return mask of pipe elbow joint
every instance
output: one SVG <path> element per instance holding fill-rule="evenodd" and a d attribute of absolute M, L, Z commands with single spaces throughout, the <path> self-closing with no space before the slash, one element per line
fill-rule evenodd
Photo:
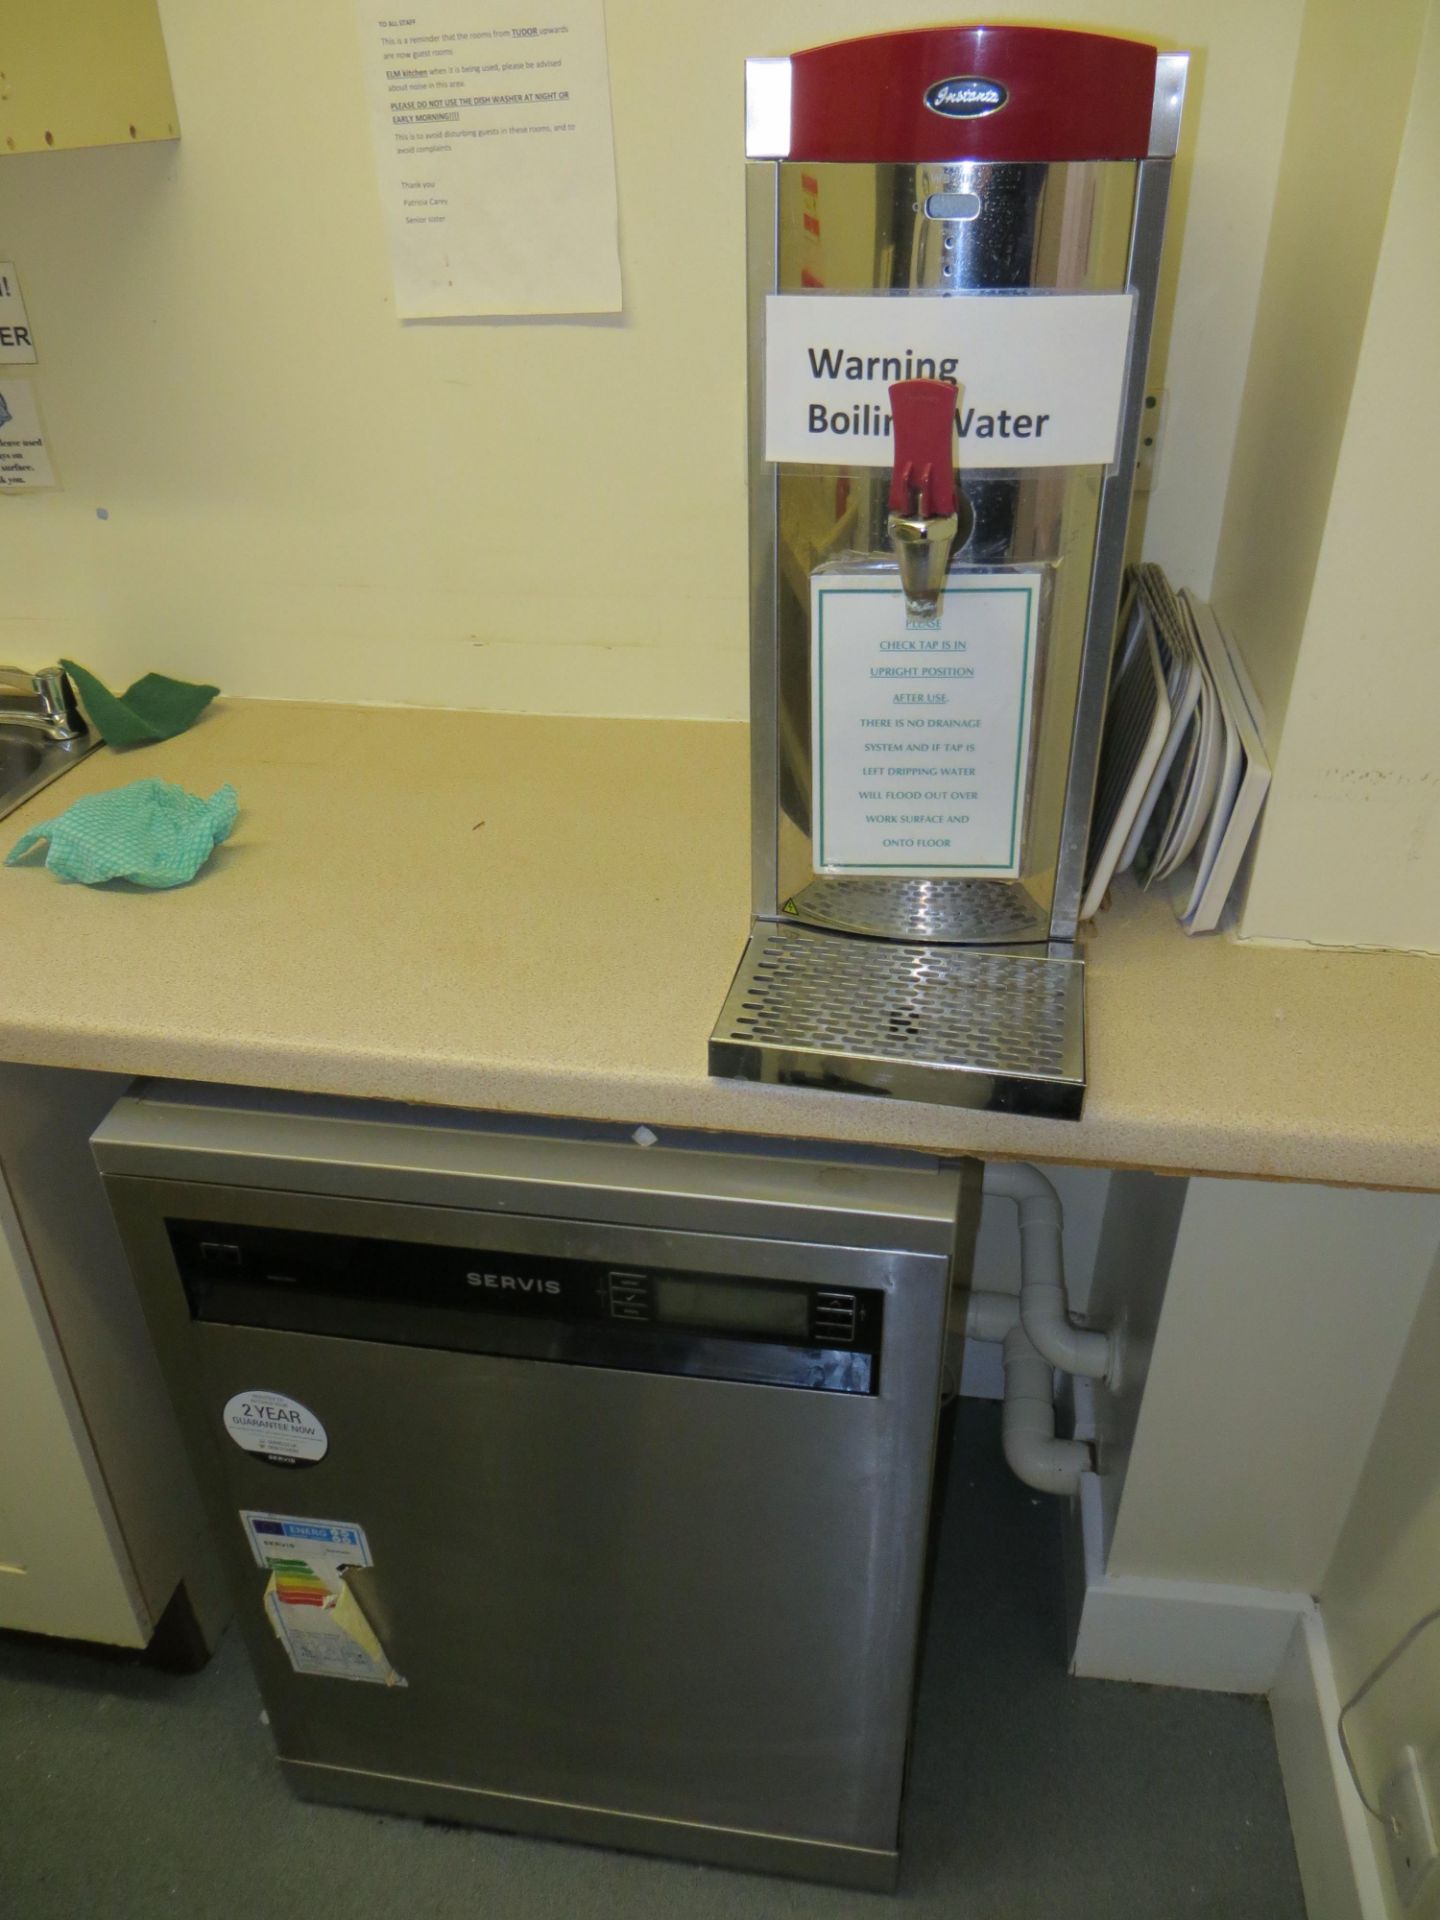
<path fill-rule="evenodd" d="M 1007 1464 L 1019 1480 L 1038 1491 L 1061 1495 L 1075 1494 L 1082 1474 L 1092 1466 L 1090 1450 L 1085 1441 L 1056 1438 L 1051 1364 L 1037 1351 L 1021 1325 L 1008 1332 L 1004 1340 L 1005 1395 L 1002 1414 L 1002 1443 Z"/>
<path fill-rule="evenodd" d="M 1050 1364 L 1069 1374 L 1098 1379 L 1109 1377 L 1113 1369 L 1112 1336 L 1100 1331 L 1077 1328 L 1069 1321 L 1063 1287 L 1057 1284 L 1023 1284 L 1020 1302 L 1020 1321 L 1033 1346 Z"/>
<path fill-rule="evenodd" d="M 982 1191 L 1012 1200 L 1019 1206 L 1029 1203 L 1049 1203 L 1059 1218 L 1060 1204 L 1054 1185 L 1031 1163 L 1020 1161 L 987 1161 L 983 1169 Z"/>
<path fill-rule="evenodd" d="M 1047 1440 L 1006 1431 L 1003 1436 L 1003 1450 L 1007 1465 L 1016 1478 L 1035 1491 L 1063 1497 L 1072 1496 L 1079 1491 L 1082 1474 L 1090 1468 L 1089 1450 L 1083 1442 L 1053 1438 Z"/>
<path fill-rule="evenodd" d="M 1062 1372 L 1113 1382 L 1118 1377 L 1120 1362 L 1119 1341 L 1116 1335 L 1076 1327 L 1070 1322 L 1063 1264 L 1063 1208 L 1052 1184 L 1035 1166 L 1022 1162 L 985 1164 L 982 1191 L 1011 1201 L 1017 1206 L 1021 1245 L 1020 1318 L 1028 1337 L 1038 1352 Z"/>

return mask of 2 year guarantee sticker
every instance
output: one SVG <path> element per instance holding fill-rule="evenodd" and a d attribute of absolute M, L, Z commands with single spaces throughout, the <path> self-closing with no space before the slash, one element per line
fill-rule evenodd
<path fill-rule="evenodd" d="M 318 1417 L 305 1406 L 284 1395 L 256 1389 L 235 1394 L 224 1407 L 223 1424 L 234 1444 L 272 1465 L 289 1468 L 307 1466 L 322 1460 L 328 1449 L 328 1434 Z"/>

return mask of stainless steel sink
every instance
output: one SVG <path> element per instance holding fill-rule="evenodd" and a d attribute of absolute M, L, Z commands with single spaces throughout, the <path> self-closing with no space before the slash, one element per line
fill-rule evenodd
<path fill-rule="evenodd" d="M 102 742 L 84 723 L 67 676 L 57 667 L 32 674 L 20 669 L 0 667 L 0 818 L 67 771 Z"/>
<path fill-rule="evenodd" d="M 11 784 L 27 781 L 44 763 L 47 745 L 59 744 L 46 742 L 30 737 L 22 737 L 13 733 L 7 735 L 0 728 L 0 790 L 8 791 Z"/>
<path fill-rule="evenodd" d="M 38 791 L 74 766 L 101 743 L 97 734 L 89 732 L 77 738 L 61 741 L 49 740 L 18 727 L 9 727 L 0 722 L 0 817 L 7 815 Z"/>

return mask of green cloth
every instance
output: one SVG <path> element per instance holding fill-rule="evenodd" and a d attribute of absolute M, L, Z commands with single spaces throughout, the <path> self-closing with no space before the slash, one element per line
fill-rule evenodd
<path fill-rule="evenodd" d="M 117 697 L 92 672 L 64 658 L 60 663 L 75 684 L 92 725 L 110 747 L 122 747 L 170 738 L 191 726 L 219 691 L 218 687 L 185 682 L 155 673 L 146 674 Z"/>
<path fill-rule="evenodd" d="M 152 777 L 78 800 L 62 814 L 25 832 L 7 856 L 6 865 L 18 865 L 42 839 L 50 842 L 44 865 L 61 879 L 92 885 L 122 878 L 149 888 L 170 888 L 188 883 L 232 830 L 237 814 L 237 793 L 227 782 L 206 801 L 169 782 Z"/>

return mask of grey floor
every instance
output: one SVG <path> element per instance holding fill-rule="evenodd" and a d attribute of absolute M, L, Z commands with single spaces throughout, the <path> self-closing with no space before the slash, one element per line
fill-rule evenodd
<path fill-rule="evenodd" d="M 1231 1920 L 1305 1920 L 1266 1706 L 1249 1700 L 1069 1679 L 1063 1667 L 1057 1511 L 1009 1480 L 999 1456 L 996 1409 L 969 1402 L 963 1405 L 921 1688 L 903 1880 L 895 1900 L 576 1848 L 303 1806 L 289 1798 L 275 1772 L 256 1694 L 234 1635 L 203 1675 L 182 1679 L 62 1647 L 0 1639 L 0 1914 L 7 1920 L 196 1920 L 370 1920 L 370 1916 L 574 1920 L 684 1913 L 686 1920 L 790 1915 L 799 1920 L 881 1920 L 889 1912 L 973 1920 L 1155 1920 L 1198 1914 Z"/>

